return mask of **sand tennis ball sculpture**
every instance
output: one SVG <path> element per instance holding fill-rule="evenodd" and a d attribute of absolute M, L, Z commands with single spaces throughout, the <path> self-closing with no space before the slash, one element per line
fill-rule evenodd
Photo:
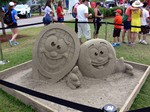
<path fill-rule="evenodd" d="M 68 27 L 64 25 L 58 24 L 54 24 L 46 27 L 44 29 L 40 34 L 35 44 L 33 51 L 33 77 L 36 79 L 43 79 L 48 80 L 51 82 L 57 82 L 65 76 L 72 70 L 76 63 L 79 55 L 79 41 L 77 38 L 76 34 Z"/>
<path fill-rule="evenodd" d="M 78 61 L 78 65 L 79 69 L 81 72 L 83 76 L 85 76 L 95 78 L 104 78 L 109 75 L 118 72 L 126 72 L 132 75 L 133 75 L 133 71 L 132 73 L 133 68 L 132 66 L 126 63 L 124 63 L 124 59 L 122 58 L 118 59 L 116 58 L 116 54 L 114 49 L 111 44 L 107 41 L 103 39 L 94 39 L 90 40 L 81 45 L 79 57 Z"/>

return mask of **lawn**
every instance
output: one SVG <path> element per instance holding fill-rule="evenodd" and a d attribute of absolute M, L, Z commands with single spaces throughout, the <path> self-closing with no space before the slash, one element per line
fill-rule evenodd
<path fill-rule="evenodd" d="M 26 105 L 14 97 L 8 94 L 1 89 L 0 90 L 0 112 L 37 112 L 31 108 L 31 107 Z"/>
<path fill-rule="evenodd" d="M 17 40 L 21 43 L 19 45 L 12 47 L 9 46 L 8 42 L 2 43 L 3 52 L 4 56 L 5 59 L 10 61 L 8 64 L 0 66 L 0 71 L 1 71 L 8 68 L 22 63 L 28 61 L 32 59 L 32 49 L 35 41 L 38 36 L 38 35 L 43 28 L 44 27 L 39 27 L 35 28 L 31 28 L 20 30 L 20 34 L 25 36 L 27 37 L 23 38 Z M 149 59 L 150 53 L 150 44 L 145 45 L 138 44 L 138 39 L 136 41 L 137 44 L 133 47 L 128 46 L 124 44 L 121 44 L 121 46 L 115 48 L 118 59 L 120 57 L 124 57 L 125 60 L 127 60 L 131 61 L 145 64 L 150 65 L 150 57 Z M 146 81 L 140 92 L 136 98 L 131 108 L 132 109 L 136 109 L 150 106 L 150 82 L 150 76 L 149 76 Z M 17 112 L 18 108 L 23 104 L 17 102 L 13 100 L 7 101 L 8 100 L 10 96 L 5 93 L 0 89 L 0 98 L 2 97 L 5 102 L 2 102 L 1 104 L 1 98 L 0 101 L 0 110 L 5 104 L 6 102 L 10 109 L 15 110 L 12 112 Z M 113 38 L 112 35 L 113 29 L 113 25 L 108 25 L 107 30 L 107 40 L 112 43 Z M 105 25 L 102 25 L 101 29 L 100 27 L 99 38 L 105 38 Z M 69 23 L 65 25 L 67 25 L 71 28 L 74 29 L 74 24 L 69 24 Z M 103 21 L 113 22 L 113 19 L 107 19 Z M 93 34 L 93 26 L 91 23 L 91 34 Z M 150 43 L 150 36 L 148 35 L 147 39 L 149 43 Z M 31 108 L 27 106 L 27 108 L 30 110 L 26 112 L 30 112 Z M 12 104 L 9 102 L 13 102 L 13 106 L 8 104 Z M 1 111 L 3 112 L 7 112 L 9 111 L 3 110 Z M 83 37 L 83 41 L 85 40 Z M 21 107 L 23 108 L 25 108 L 26 107 Z M 14 97 L 10 98 L 13 99 L 13 98 Z"/>

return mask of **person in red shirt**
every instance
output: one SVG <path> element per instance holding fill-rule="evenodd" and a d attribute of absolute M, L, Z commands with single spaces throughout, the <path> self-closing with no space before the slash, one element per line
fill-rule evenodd
<path fill-rule="evenodd" d="M 63 6 L 63 2 L 61 0 L 58 2 L 57 13 L 58 21 L 61 22 L 65 21 L 64 20 L 64 14 L 65 16 L 62 6 Z"/>
<path fill-rule="evenodd" d="M 121 17 L 122 11 L 119 9 L 118 9 L 115 11 L 116 15 L 114 19 L 114 25 L 115 23 L 114 28 L 113 35 L 114 39 L 114 43 L 112 45 L 113 47 L 118 46 L 120 46 L 120 35 L 121 29 L 122 19 L 122 15 Z M 116 25 L 116 24 L 120 24 L 121 25 Z"/>

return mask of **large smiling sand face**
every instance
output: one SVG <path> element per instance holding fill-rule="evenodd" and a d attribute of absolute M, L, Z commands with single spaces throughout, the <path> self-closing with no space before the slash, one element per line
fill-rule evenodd
<path fill-rule="evenodd" d="M 81 45 L 80 53 L 78 61 L 78 65 L 80 70 L 84 76 L 86 76 L 96 78 L 102 78 L 108 75 L 113 73 L 115 69 L 116 57 L 115 51 L 111 44 L 107 41 L 102 39 L 93 39 L 91 40 L 90 40 Z"/>
<path fill-rule="evenodd" d="M 39 76 L 40 75 L 48 79 L 52 80 L 52 82 L 56 82 L 63 78 L 63 77 L 69 73 L 76 63 L 79 53 L 79 42 L 77 38 L 76 39 L 76 34 L 67 27 L 63 25 L 59 24 L 60 25 L 56 24 L 54 25 L 50 25 L 43 30 L 40 35 L 36 43 L 33 54 L 33 65 L 34 71 L 38 72 L 33 74 Z"/>

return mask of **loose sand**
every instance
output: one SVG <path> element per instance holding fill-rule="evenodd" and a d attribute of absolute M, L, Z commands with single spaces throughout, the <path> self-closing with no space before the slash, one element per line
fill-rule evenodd
<path fill-rule="evenodd" d="M 145 71 L 134 69 L 134 76 L 131 76 L 127 74 L 123 73 L 119 73 L 113 74 L 109 76 L 102 80 L 100 79 L 95 79 L 84 77 L 83 76 L 81 88 L 74 90 L 71 89 L 66 85 L 65 80 L 61 80 L 61 81 L 55 84 L 52 84 L 48 82 L 43 81 L 35 80 L 32 79 L 32 69 L 28 69 L 18 73 L 12 75 L 6 79 L 4 79 L 8 81 L 37 91 L 68 100 L 86 105 L 98 108 L 102 108 L 104 105 L 108 104 L 112 104 L 116 106 L 116 107 L 120 109 L 124 104 L 127 99 L 133 90 L 144 73 Z M 59 112 L 77 112 L 79 111 L 75 110 L 50 102 L 33 97 L 34 98 L 44 104 L 50 107 Z"/>

